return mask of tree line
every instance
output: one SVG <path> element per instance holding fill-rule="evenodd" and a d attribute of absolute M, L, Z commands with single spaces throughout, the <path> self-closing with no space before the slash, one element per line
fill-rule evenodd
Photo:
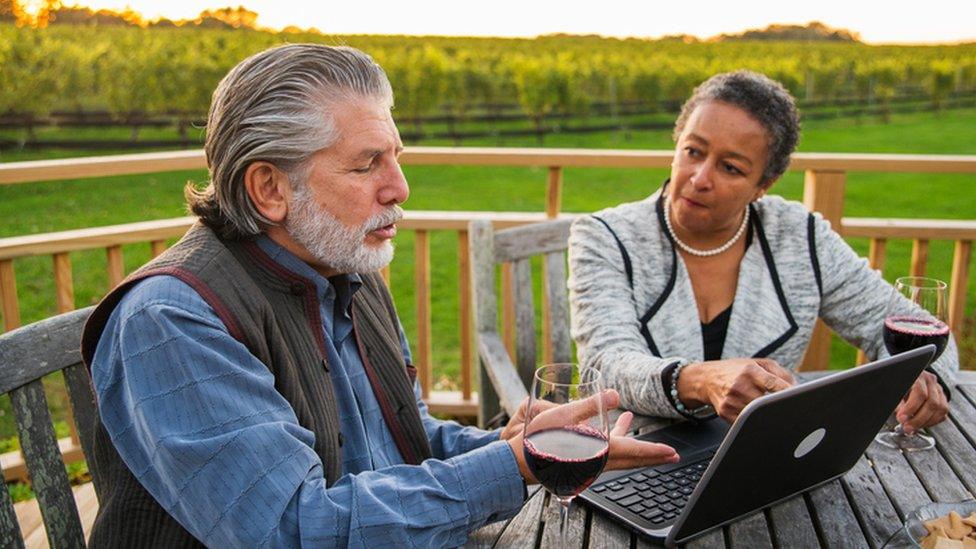
<path fill-rule="evenodd" d="M 77 26 L 20 27 L 0 21 L 0 112 L 42 116 L 53 111 L 105 111 L 120 116 L 185 113 L 188 121 L 207 111 L 212 90 L 227 71 L 243 58 L 271 46 L 288 42 L 312 42 L 350 45 L 368 52 L 386 69 L 395 90 L 397 115 L 416 120 L 444 110 L 460 119 L 474 112 L 489 113 L 498 105 L 517 103 L 526 117 L 541 125 L 546 117 L 558 112 L 584 118 L 593 114 L 595 104 L 656 106 L 685 99 L 697 84 L 715 73 L 743 68 L 760 71 L 781 82 L 800 100 L 817 102 L 849 97 L 882 106 L 899 94 L 924 94 L 937 106 L 954 92 L 976 90 L 976 44 L 941 46 L 873 46 L 851 41 L 817 42 L 731 40 L 715 42 L 627 39 L 558 35 L 526 39 L 379 36 L 327 36 L 316 33 L 279 33 L 255 30 L 189 27 Z"/>

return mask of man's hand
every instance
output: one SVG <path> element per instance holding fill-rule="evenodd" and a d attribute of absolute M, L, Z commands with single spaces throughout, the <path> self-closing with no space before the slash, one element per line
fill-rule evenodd
<path fill-rule="evenodd" d="M 684 367 L 678 379 L 678 395 L 686 405 L 693 408 L 705 403 L 712 405 L 718 415 L 731 423 L 751 401 L 768 393 L 780 391 L 795 385 L 795 380 L 790 372 L 782 367 L 774 360 L 762 358 L 741 358 L 690 364 Z"/>
<path fill-rule="evenodd" d="M 642 441 L 626 436 L 633 418 L 633 413 L 625 412 L 617 420 L 610 432 L 608 463 L 604 469 L 608 470 L 632 468 L 663 463 L 675 463 L 680 458 L 674 449 L 666 445 Z M 561 405 L 557 405 L 544 401 L 535 401 L 537 408 L 532 418 L 533 428 L 543 429 L 550 425 L 555 426 L 571 425 L 583 422 L 597 414 L 598 401 L 595 396 L 586 399 Z M 536 483 L 525 461 L 523 450 L 523 433 L 528 404 L 527 399 L 520 406 L 516 414 L 502 432 L 501 437 L 509 443 L 518 464 L 520 472 L 528 483 Z M 619 404 L 619 394 L 614 390 L 606 390 L 602 395 L 604 407 L 607 411 L 617 408 Z"/>
<path fill-rule="evenodd" d="M 903 428 L 906 434 L 912 435 L 919 429 L 940 423 L 945 419 L 948 411 L 948 405 L 946 397 L 935 375 L 925 370 L 915 382 L 907 395 L 896 409 L 896 418 Z"/>

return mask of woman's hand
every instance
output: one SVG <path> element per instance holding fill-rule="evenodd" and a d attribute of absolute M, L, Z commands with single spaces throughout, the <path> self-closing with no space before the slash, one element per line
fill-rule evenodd
<path fill-rule="evenodd" d="M 711 405 L 719 416 L 731 423 L 735 420 L 748 403 L 763 395 L 787 389 L 795 384 L 795 380 L 790 372 L 782 367 L 774 360 L 762 358 L 740 358 L 717 361 L 712 361 L 687 365 L 681 371 L 678 381 L 678 397 L 691 409 L 706 403 Z"/>
<path fill-rule="evenodd" d="M 915 382 L 909 392 L 896 409 L 896 418 L 903 428 L 906 434 L 912 435 L 919 429 L 940 423 L 945 419 L 948 411 L 948 403 L 945 395 L 935 375 L 925 370 Z"/>
<path fill-rule="evenodd" d="M 664 463 L 674 463 L 681 459 L 672 447 L 663 444 L 641 441 L 627 435 L 633 416 L 632 412 L 626 412 L 620 415 L 610 432 L 608 460 L 605 470 L 636 468 Z M 594 396 L 586 399 L 561 405 L 557 405 L 543 401 L 536 401 L 536 405 L 544 407 L 544 411 L 538 412 L 533 419 L 533 425 L 542 428 L 549 423 L 553 425 L 567 425 L 582 422 L 596 415 L 598 403 Z M 526 399 L 501 433 L 501 439 L 509 443 L 518 464 L 520 472 L 528 483 L 536 483 L 526 463 L 522 449 L 524 424 L 527 413 L 528 399 Z M 606 411 L 619 407 L 619 394 L 614 390 L 605 390 L 602 396 Z"/>

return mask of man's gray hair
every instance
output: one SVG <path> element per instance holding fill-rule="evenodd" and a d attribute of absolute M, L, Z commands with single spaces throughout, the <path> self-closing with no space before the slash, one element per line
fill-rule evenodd
<path fill-rule="evenodd" d="M 186 196 L 190 210 L 226 238 L 239 238 L 259 234 L 262 224 L 272 224 L 254 206 L 244 185 L 244 176 L 249 164 L 258 161 L 268 162 L 287 174 L 293 187 L 302 186 L 307 176 L 307 162 L 313 154 L 336 143 L 340 137 L 334 123 L 334 107 L 347 100 L 368 99 L 383 102 L 392 107 L 393 99 L 392 90 L 385 72 L 366 54 L 351 47 L 335 47 L 313 44 L 295 44 L 271 48 L 247 58 L 232 69 L 221 81 L 214 92 L 207 123 L 205 150 L 211 181 L 202 191 L 187 185 Z"/>
<path fill-rule="evenodd" d="M 799 140 L 800 127 L 799 116 L 793 97 L 781 84 L 761 74 L 749 71 L 742 70 L 713 76 L 697 87 L 690 98 L 685 102 L 675 123 L 674 138 L 676 142 L 691 115 L 697 107 L 704 103 L 715 101 L 726 103 L 742 109 L 759 122 L 766 130 L 768 137 L 767 162 L 760 181 L 763 185 L 771 183 L 785 172 Z"/>

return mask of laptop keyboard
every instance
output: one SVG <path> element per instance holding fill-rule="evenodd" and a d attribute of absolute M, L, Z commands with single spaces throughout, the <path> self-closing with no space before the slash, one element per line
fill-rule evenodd
<path fill-rule="evenodd" d="M 694 489 L 708 465 L 713 455 L 710 451 L 702 460 L 663 472 L 652 469 L 647 469 L 591 487 L 591 491 L 643 518 L 656 527 L 662 527 L 673 522 L 676 517 L 681 513 Z"/>

